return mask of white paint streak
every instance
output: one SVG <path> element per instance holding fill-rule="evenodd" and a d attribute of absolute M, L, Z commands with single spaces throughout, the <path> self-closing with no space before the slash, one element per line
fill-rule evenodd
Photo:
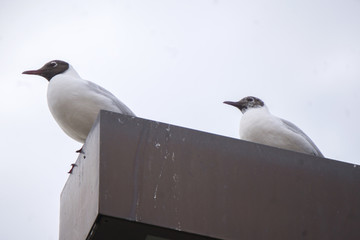
<path fill-rule="evenodd" d="M 178 182 L 178 178 L 179 179 L 177 174 L 175 172 L 173 176 L 173 180 L 176 184 Z"/>
<path fill-rule="evenodd" d="M 157 198 L 158 184 L 157 184 L 155 189 L 154 196 L 153 197 L 155 201 Z M 155 207 L 156 209 L 156 206 Z"/>
<path fill-rule="evenodd" d="M 136 205 L 135 218 L 137 221 L 141 219 L 142 218 L 138 216 L 138 210 L 140 202 L 139 196 L 137 199 Z"/>
<path fill-rule="evenodd" d="M 168 125 L 168 128 L 167 126 L 166 131 L 170 132 L 170 125 Z"/>

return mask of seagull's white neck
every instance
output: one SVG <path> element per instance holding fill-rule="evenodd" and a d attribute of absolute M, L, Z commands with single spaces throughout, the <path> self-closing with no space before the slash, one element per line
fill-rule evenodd
<path fill-rule="evenodd" d="M 270 113 L 266 105 L 262 106 L 249 108 L 245 110 L 244 110 L 243 114 L 245 115 L 246 114 L 252 114 L 261 112 L 264 113 Z"/>
<path fill-rule="evenodd" d="M 70 64 L 69 67 L 66 71 L 61 74 L 69 76 L 76 78 L 80 78 L 80 76 Z"/>
<path fill-rule="evenodd" d="M 254 108 L 249 108 L 243 115 L 240 122 L 240 138 L 244 140 L 256 142 L 261 143 L 263 137 L 265 133 L 264 134 L 264 129 L 266 129 L 269 125 L 272 126 L 275 120 L 276 122 L 277 120 L 271 114 L 266 106 L 264 105 L 265 106 Z"/>

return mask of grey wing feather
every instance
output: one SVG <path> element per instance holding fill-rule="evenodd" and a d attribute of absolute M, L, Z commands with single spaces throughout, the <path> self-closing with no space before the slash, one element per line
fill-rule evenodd
<path fill-rule="evenodd" d="M 110 92 L 102 87 L 92 82 L 88 81 L 87 82 L 89 85 L 90 89 L 102 95 L 104 95 L 108 97 L 108 98 L 112 100 L 113 104 L 117 106 L 120 110 L 122 114 L 133 116 L 136 116 L 128 107 L 117 98 Z"/>
<path fill-rule="evenodd" d="M 294 124 L 286 120 L 282 119 L 281 120 L 285 125 L 288 129 L 296 133 L 301 135 L 302 136 L 311 144 L 314 149 L 314 155 L 321 157 L 324 157 L 320 150 L 318 148 L 312 140 L 300 129 Z"/>

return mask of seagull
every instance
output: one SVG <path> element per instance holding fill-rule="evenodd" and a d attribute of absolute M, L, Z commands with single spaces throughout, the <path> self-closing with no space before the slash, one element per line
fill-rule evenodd
<path fill-rule="evenodd" d="M 45 64 L 44 66 L 37 70 L 24 71 L 23 74 L 38 75 L 43 77 L 49 81 L 47 92 L 47 100 L 49 109 L 57 123 L 68 136 L 81 143 L 84 143 L 100 110 L 106 110 L 116 112 L 127 115 L 136 116 L 131 110 L 111 93 L 95 83 L 82 79 L 72 66 L 67 62 L 60 60 L 54 60 Z M 77 152 L 83 152 L 81 147 Z M 72 169 L 68 172 L 71 173 Z"/>
<path fill-rule="evenodd" d="M 224 103 L 238 108 L 243 114 L 240 125 L 240 138 L 244 140 L 262 144 L 294 151 L 308 154 L 320 157 L 324 157 L 318 148 L 314 143 L 304 132 L 291 122 L 277 117 L 271 114 L 264 102 L 260 99 L 252 96 L 248 96 L 237 102 L 225 101 Z"/>

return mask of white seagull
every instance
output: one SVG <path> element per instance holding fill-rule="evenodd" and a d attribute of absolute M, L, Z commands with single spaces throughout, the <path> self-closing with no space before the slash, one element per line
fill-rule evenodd
<path fill-rule="evenodd" d="M 262 144 L 308 154 L 323 157 L 323 155 L 314 143 L 304 132 L 291 122 L 277 117 L 271 114 L 262 100 L 256 97 L 248 96 L 237 102 L 225 101 L 224 103 L 237 107 L 243 114 L 240 124 L 240 138 L 244 140 Z"/>
<path fill-rule="evenodd" d="M 80 143 L 84 143 L 93 124 L 100 110 L 106 110 L 121 113 L 126 115 L 135 116 L 133 112 L 110 92 L 98 85 L 89 81 L 82 79 L 70 64 L 64 61 L 58 60 L 54 60 L 47 63 L 41 68 L 37 70 L 33 70 L 22 72 L 25 74 L 39 75 L 45 78 L 49 81 L 47 92 L 47 100 L 50 111 L 56 121 L 66 134 Z"/>

